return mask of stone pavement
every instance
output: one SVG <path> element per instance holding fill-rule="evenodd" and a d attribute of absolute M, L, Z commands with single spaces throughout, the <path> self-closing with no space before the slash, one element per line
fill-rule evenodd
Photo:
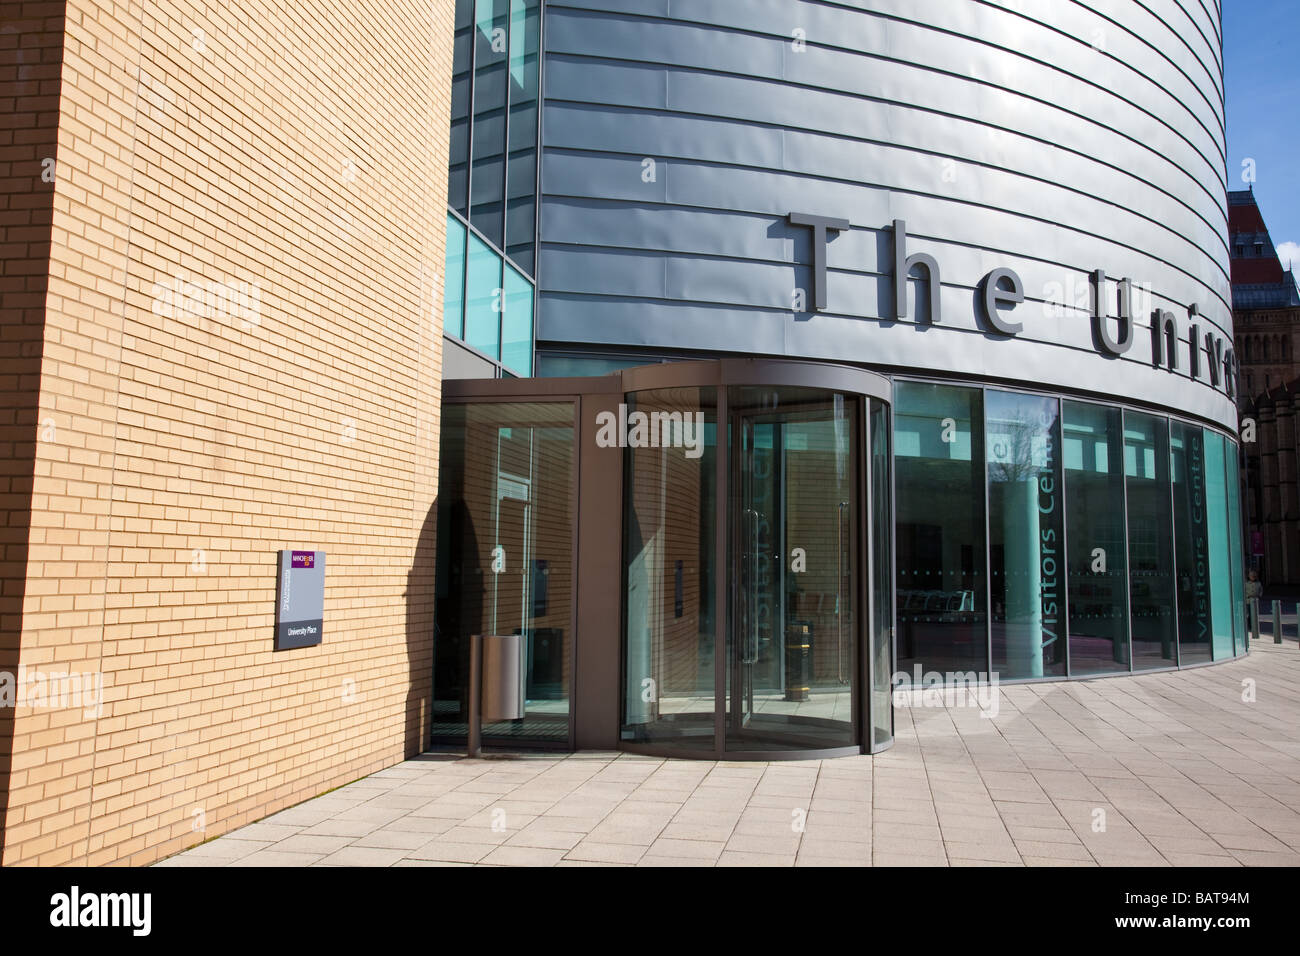
<path fill-rule="evenodd" d="M 433 753 L 412 759 L 164 860 L 160 866 L 697 865 L 1300 865 L 1300 650 L 1292 639 L 1275 647 L 1267 637 L 1242 661 L 1178 672 L 1080 682 L 1002 685 L 997 717 L 984 718 L 974 706 L 897 707 L 896 744 L 883 754 L 818 761 L 751 763 L 674 760 L 599 752 L 471 760 Z"/>

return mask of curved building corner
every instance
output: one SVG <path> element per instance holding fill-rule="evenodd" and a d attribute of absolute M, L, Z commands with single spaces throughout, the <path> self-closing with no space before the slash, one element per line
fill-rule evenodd
<path fill-rule="evenodd" d="M 445 740 L 464 733 L 459 646 L 474 628 L 503 630 L 489 543 L 517 533 L 526 577 L 507 614 L 526 645 L 552 648 L 555 696 L 497 735 L 703 756 L 826 754 L 888 745 L 892 696 L 908 686 L 1110 676 L 1212 663 L 1246 652 L 1237 406 L 1229 264 L 1221 23 L 1215 6 L 1174 0 L 1038 4 L 885 0 L 869 5 L 712 0 L 558 0 L 538 6 L 539 94 L 499 92 L 488 15 L 512 5 L 461 2 L 449 223 L 496 256 L 478 279 L 468 252 L 462 274 L 449 274 L 449 328 L 486 329 L 464 354 L 499 366 L 497 384 L 448 382 L 444 447 L 466 450 L 443 474 L 489 475 L 452 491 L 459 538 L 442 541 L 444 578 L 435 708 Z M 533 516 L 556 439 L 571 470 L 560 489 L 576 531 L 547 553 Z M 494 277 L 513 269 L 530 277 L 533 299 L 501 317 L 489 313 Z M 502 358 L 510 322 L 531 324 L 535 341 L 526 380 Z M 542 568 L 569 567 L 565 609 L 533 613 Z M 700 425 L 697 457 L 654 429 L 670 419 Z M 497 598 L 470 608 L 470 581 L 493 580 Z M 614 455 L 599 444 L 598 414 L 610 414 Z M 582 548 L 604 560 L 584 577 Z M 603 515 L 598 536 L 583 515 L 590 506 Z M 504 433 L 519 458 L 505 470 Z M 500 505 L 519 511 L 514 532 Z"/>

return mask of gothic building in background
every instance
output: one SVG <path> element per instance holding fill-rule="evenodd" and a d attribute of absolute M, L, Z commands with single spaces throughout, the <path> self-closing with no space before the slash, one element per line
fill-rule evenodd
<path fill-rule="evenodd" d="M 1243 418 L 1255 421 L 1256 441 L 1243 441 L 1246 516 L 1246 542 L 1252 558 L 1268 585 L 1300 584 L 1300 499 L 1297 495 L 1296 414 L 1300 404 L 1300 300 L 1290 262 L 1280 261 L 1252 191 L 1229 192 L 1229 226 L 1235 343 L 1240 370 L 1238 399 Z"/>

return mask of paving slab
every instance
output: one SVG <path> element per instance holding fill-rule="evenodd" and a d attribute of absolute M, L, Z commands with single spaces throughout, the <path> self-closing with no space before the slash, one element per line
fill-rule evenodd
<path fill-rule="evenodd" d="M 445 754 L 425 754 L 190 848 L 159 863 L 164 866 L 534 866 L 615 865 L 664 866 L 1077 866 L 1300 866 L 1300 652 L 1263 642 L 1242 660 L 1191 670 L 1072 683 L 1001 684 L 997 717 L 985 718 L 968 708 L 919 705 L 896 709 L 896 744 L 881 754 L 824 760 L 749 763 L 678 760 L 617 753 L 497 754 L 476 761 Z M 1256 680 L 1257 703 L 1240 700 L 1245 679 Z"/>

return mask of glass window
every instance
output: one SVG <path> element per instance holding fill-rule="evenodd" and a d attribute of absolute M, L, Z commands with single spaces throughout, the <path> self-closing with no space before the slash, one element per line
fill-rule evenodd
<path fill-rule="evenodd" d="M 675 745 L 687 749 L 713 750 L 715 741 L 716 521 L 716 396 L 713 388 L 680 388 L 637 393 L 626 401 L 628 421 L 635 412 L 675 415 L 684 441 L 655 447 L 629 447 L 625 454 L 625 485 L 624 573 L 625 577 L 622 740 L 629 742 Z M 697 454 L 687 446 L 686 422 L 692 423 L 690 438 Z"/>
<path fill-rule="evenodd" d="M 1244 653 L 1246 649 L 1245 613 L 1244 600 L 1244 563 L 1240 495 L 1239 449 L 1237 443 L 1227 440 L 1226 447 L 1228 513 L 1229 526 L 1228 531 L 1231 568 L 1231 596 L 1233 613 L 1234 654 Z"/>
<path fill-rule="evenodd" d="M 1210 660 L 1212 631 L 1209 544 L 1206 505 L 1205 451 L 1201 428 L 1171 420 L 1170 425 L 1170 441 L 1175 531 L 1176 565 L 1178 581 L 1178 620 L 1179 660 L 1182 665 Z"/>
<path fill-rule="evenodd" d="M 507 113 L 509 0 L 475 0 L 473 119 L 471 143 L 472 158 L 470 223 L 496 246 L 503 247 L 504 180 Z"/>
<path fill-rule="evenodd" d="M 527 738 L 568 742 L 572 609 L 574 462 L 574 407 L 568 403 L 485 403 L 476 405 L 448 404 L 443 409 L 437 531 L 433 736 L 464 738 L 467 732 L 470 635 L 521 635 L 520 651 L 524 672 L 524 718 L 483 725 L 484 738 Z"/>
<path fill-rule="evenodd" d="M 1065 590 L 1063 551 L 1059 405 L 1057 399 L 989 390 L 986 394 L 986 458 L 988 470 L 992 669 L 1007 679 L 1065 676 L 1066 650 L 1064 639 Z"/>
<path fill-rule="evenodd" d="M 537 355 L 537 374 L 541 377 L 559 377 L 604 375 L 627 368 L 654 363 L 654 358 L 624 356 L 577 355 L 549 352 L 542 352 Z"/>
<path fill-rule="evenodd" d="M 538 0 L 510 0 L 509 73 L 509 119 L 506 188 L 506 242 L 504 247 L 508 256 L 531 276 L 534 270 L 534 254 L 537 156 L 536 152 L 539 61 L 540 13 Z"/>
<path fill-rule="evenodd" d="M 444 334 L 463 339 L 466 236 L 467 229 L 455 216 L 447 215 L 447 221 L 443 324 Z"/>
<path fill-rule="evenodd" d="M 474 37 L 473 18 L 474 0 L 456 0 L 451 107 L 448 192 L 448 204 L 463 215 L 467 215 L 470 128 L 471 78 L 471 49 Z"/>
<path fill-rule="evenodd" d="M 1063 446 L 1064 488 L 1068 543 L 1068 596 L 1070 673 L 1082 675 L 1129 670 L 1127 583 L 1125 545 L 1123 448 L 1121 414 L 1118 409 L 1066 400 L 1063 404 Z"/>
<path fill-rule="evenodd" d="M 533 332 L 533 285 L 513 268 L 507 265 L 505 269 L 504 310 L 502 317 L 502 362 L 518 375 L 526 377 L 532 374 Z"/>
<path fill-rule="evenodd" d="M 1219 660 L 1233 656 L 1233 635 L 1232 576 L 1228 528 L 1228 503 L 1226 479 L 1225 440 L 1219 433 L 1204 430 L 1208 541 L 1210 562 L 1209 572 L 1212 608 L 1213 660 Z"/>
<path fill-rule="evenodd" d="M 1176 646 L 1177 628 L 1173 532 L 1170 493 L 1168 437 L 1168 420 L 1133 412 L 1124 412 L 1128 541 L 1133 665 L 1135 669 L 1175 666 L 1178 662 Z"/>
<path fill-rule="evenodd" d="M 464 341 L 494 359 L 500 359 L 500 321 L 504 295 L 502 284 L 502 260 L 489 246 L 471 232 L 468 241 L 467 302 Z"/>
<path fill-rule="evenodd" d="M 895 389 L 894 421 L 896 554 L 897 666 L 907 681 L 928 670 L 963 673 L 988 670 L 986 615 L 983 413 L 982 394 L 979 389 L 899 381 Z"/>
<path fill-rule="evenodd" d="M 893 568 L 891 487 L 892 489 L 889 409 L 882 401 L 871 399 L 871 483 L 873 572 L 871 583 L 873 610 L 871 626 L 872 685 L 871 692 L 871 748 L 873 752 L 888 746 L 893 738 L 892 684 L 893 680 L 892 595 Z"/>

